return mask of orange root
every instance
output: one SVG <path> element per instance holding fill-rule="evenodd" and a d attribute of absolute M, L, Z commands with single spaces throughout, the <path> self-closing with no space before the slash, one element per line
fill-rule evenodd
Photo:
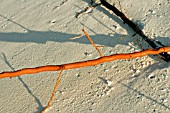
<path fill-rule="evenodd" d="M 131 53 L 125 54 L 116 54 L 108 56 L 104 56 L 97 59 L 85 61 L 78 62 L 65 64 L 59 65 L 55 65 L 43 66 L 32 68 L 27 68 L 16 71 L 10 72 L 4 72 L 0 73 L 0 78 L 13 77 L 20 76 L 24 74 L 32 74 L 41 72 L 50 71 L 66 70 L 71 69 L 84 67 L 88 66 L 92 66 L 100 64 L 105 62 L 109 62 L 114 60 L 129 59 L 135 58 L 138 57 L 142 57 L 147 55 L 156 54 L 167 52 L 170 52 L 170 46 L 166 47 L 164 47 L 157 49 L 149 49 L 138 52 Z"/>
<path fill-rule="evenodd" d="M 61 71 L 58 76 L 57 81 L 56 79 L 56 84 L 55 85 L 50 99 L 47 105 L 41 113 L 45 113 L 45 111 L 49 108 L 52 101 L 54 97 L 55 93 L 60 81 L 60 76 L 61 78 L 62 71 Z"/>
<path fill-rule="evenodd" d="M 83 29 L 82 30 L 86 36 L 87 38 L 93 46 L 94 48 L 95 46 L 95 48 L 99 53 L 101 57 L 103 56 L 101 52 L 98 48 L 99 47 L 95 45 L 95 44 L 87 32 Z"/>

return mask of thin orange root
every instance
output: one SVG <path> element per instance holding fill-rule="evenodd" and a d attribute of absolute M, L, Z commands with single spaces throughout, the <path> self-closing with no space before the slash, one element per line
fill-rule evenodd
<path fill-rule="evenodd" d="M 63 70 L 59 73 L 59 74 L 57 78 L 56 83 L 53 90 L 51 97 L 47 105 L 41 113 L 45 113 L 45 111 L 49 108 L 51 103 L 53 99 L 57 88 L 59 84 L 61 75 Z"/>
<path fill-rule="evenodd" d="M 126 59 L 130 59 L 138 57 L 141 57 L 152 54 L 157 54 L 166 52 L 170 52 L 170 46 L 166 47 L 164 47 L 157 49 L 149 49 L 138 52 L 123 54 L 116 54 L 108 56 L 104 56 L 97 59 L 85 61 L 78 62 L 65 64 L 59 65 L 55 65 L 43 66 L 32 68 L 27 68 L 16 71 L 10 72 L 4 72 L 0 73 L 0 78 L 10 77 L 14 77 L 19 76 L 25 74 L 32 74 L 41 72 L 50 71 L 66 70 L 71 69 L 84 67 L 97 65 L 105 62 L 109 62 L 115 60 Z"/>
<path fill-rule="evenodd" d="M 87 38 L 90 42 L 95 48 L 99 53 L 101 57 L 103 56 L 101 52 L 95 44 L 87 32 L 83 29 L 82 30 L 86 36 Z"/>

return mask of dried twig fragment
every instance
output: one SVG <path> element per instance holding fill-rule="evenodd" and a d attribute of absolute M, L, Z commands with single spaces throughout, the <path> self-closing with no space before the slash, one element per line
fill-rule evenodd
<path fill-rule="evenodd" d="M 99 5 L 101 4 L 94 4 L 96 5 L 86 7 L 83 11 L 79 12 L 74 16 L 77 18 L 78 18 L 78 16 L 84 13 L 88 13 L 92 11 L 92 9 L 98 6 Z"/>

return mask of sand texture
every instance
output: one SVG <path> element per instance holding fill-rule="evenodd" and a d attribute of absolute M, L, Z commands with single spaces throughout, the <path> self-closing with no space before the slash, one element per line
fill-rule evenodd
<path fill-rule="evenodd" d="M 97 51 L 90 43 L 85 36 L 79 39 L 71 40 L 69 39 L 83 34 L 82 29 L 84 28 L 89 34 L 97 46 L 101 46 L 100 49 L 104 56 L 119 53 L 129 53 L 142 50 L 136 41 L 137 38 L 140 41 L 142 46 L 146 49 L 151 47 L 147 43 L 143 41 L 141 37 L 137 35 L 132 37 L 134 33 L 132 29 L 123 23 L 121 19 L 102 6 L 98 6 L 87 13 L 82 14 L 75 18 L 76 13 L 81 11 L 90 5 L 90 0 L 1 0 L 0 7 L 0 72 L 18 70 L 18 69 L 34 67 L 46 65 L 56 65 L 99 58 L 100 57 Z M 119 60 L 94 66 L 63 71 L 60 83 L 50 108 L 46 113 L 132 113 L 170 113 L 170 63 L 167 63 L 152 55 L 130 60 Z M 59 72 L 43 72 L 30 75 L 23 75 L 19 77 L 0 79 L 0 113 L 40 113 L 47 104 L 49 100 Z M 170 0 L 120 0 L 121 9 L 117 0 L 108 0 L 111 4 L 115 2 L 115 6 L 134 22 L 139 25 L 145 34 L 151 38 L 161 41 L 165 46 L 170 46 Z"/>

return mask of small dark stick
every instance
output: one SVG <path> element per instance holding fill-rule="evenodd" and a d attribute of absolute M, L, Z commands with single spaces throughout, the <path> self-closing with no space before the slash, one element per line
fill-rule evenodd
<path fill-rule="evenodd" d="M 91 5 L 95 2 L 93 0 L 90 0 L 90 5 Z"/>
<path fill-rule="evenodd" d="M 79 15 L 84 13 L 90 9 L 94 8 L 100 5 L 101 4 L 94 4 L 96 5 L 91 5 L 87 7 L 82 11 L 81 12 L 77 12 L 77 14 L 75 16 L 77 19 Z"/>
<path fill-rule="evenodd" d="M 155 42 L 148 38 L 139 27 L 135 24 L 129 19 L 120 11 L 114 6 L 110 5 L 109 3 L 104 0 L 100 0 L 102 5 L 111 10 L 124 21 L 124 23 L 128 24 L 129 28 L 130 27 L 139 35 L 154 49 L 160 48 L 155 44 Z M 166 53 L 162 53 L 158 54 L 162 56 L 161 57 L 164 61 L 169 62 L 170 60 L 170 56 L 169 54 L 165 52 Z"/>

